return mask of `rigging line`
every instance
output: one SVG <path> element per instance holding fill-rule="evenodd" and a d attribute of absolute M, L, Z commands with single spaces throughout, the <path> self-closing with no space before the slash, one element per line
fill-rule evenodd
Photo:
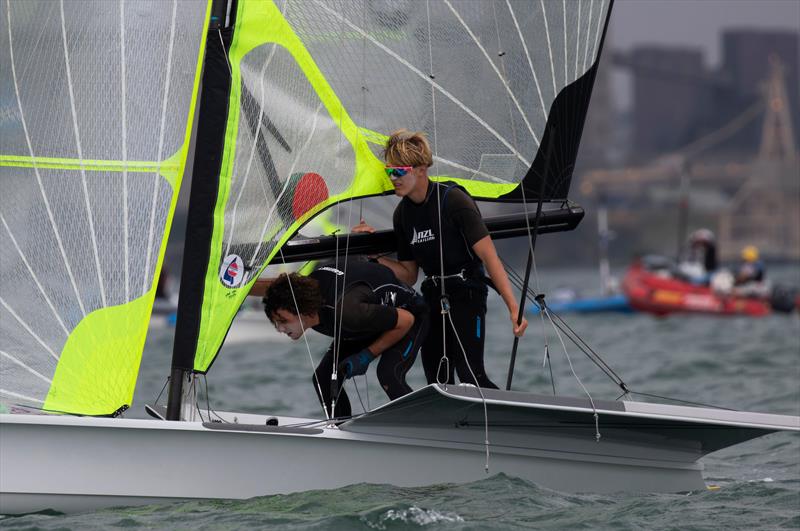
<path fill-rule="evenodd" d="M 368 90 L 366 80 L 366 39 L 362 37 L 361 62 L 361 78 L 363 84 L 361 88 L 361 114 L 360 123 L 367 123 L 367 96 Z M 366 0 L 362 0 L 362 8 L 361 13 L 362 17 L 361 26 L 366 28 Z M 363 206 L 364 200 L 362 197 L 359 201 L 359 222 L 363 221 Z M 362 129 L 360 127 L 357 129 L 359 137 L 363 137 Z M 369 396 L 367 392 L 367 400 L 369 406 Z"/>
<path fill-rule="evenodd" d="M 226 49 L 223 37 L 222 38 L 221 28 L 217 28 L 217 31 L 220 42 L 222 52 L 225 59 L 227 68 L 229 72 L 229 76 L 230 76 L 232 80 L 232 68 L 229 60 L 228 53 Z M 273 43 L 273 50 L 275 45 Z"/>
<path fill-rule="evenodd" d="M 593 65 L 596 60 L 598 53 L 598 46 L 600 31 L 601 26 L 602 28 L 605 17 L 604 14 L 606 12 L 605 7 L 605 0 L 600 0 L 600 13 L 597 19 L 597 24 L 595 34 L 594 46 L 592 56 L 592 60 L 591 62 Z"/>
<path fill-rule="evenodd" d="M 562 346 L 570 368 L 573 375 L 589 399 L 592 408 L 595 421 L 596 432 L 595 439 L 599 442 L 600 438 L 598 413 L 592 397 L 576 373 L 573 366 L 565 344 L 561 335 L 558 331 L 549 314 L 549 311 L 546 306 L 540 310 L 547 313 L 547 316 L 553 326 L 557 336 Z"/>
<path fill-rule="evenodd" d="M 361 397 L 360 393 L 356 380 L 356 378 L 353 378 L 353 384 L 359 401 L 363 411 L 366 412 L 369 410 L 365 408 L 364 403 Z"/>
<path fill-rule="evenodd" d="M 125 291 L 125 301 L 130 300 L 129 248 L 129 220 L 128 199 L 127 138 L 127 94 L 126 71 L 125 26 L 125 21 L 124 0 L 119 0 L 120 14 L 120 59 L 121 119 L 122 125 L 121 130 L 122 136 L 121 140 L 122 158 L 123 195 L 122 199 L 123 203 L 124 265 Z"/>
<path fill-rule="evenodd" d="M 338 290 L 338 283 L 335 279 L 334 320 L 334 335 L 333 340 L 336 345 L 334 352 L 334 364 L 332 374 L 332 386 L 334 381 L 338 384 L 338 368 L 342 336 L 342 326 L 344 315 L 343 299 L 345 294 L 347 278 L 347 259 L 352 223 L 352 208 L 353 202 L 349 200 L 348 211 L 348 229 L 346 234 L 344 264 L 341 269 L 343 273 L 342 280 L 342 302 L 339 301 Z M 336 152 L 340 154 L 343 138 L 343 119 L 344 107 L 339 105 L 338 130 Z M 341 208 L 336 208 L 336 226 L 341 227 L 340 219 L 341 213 Z M 344 17 L 340 18 L 339 31 L 340 35 L 344 35 Z M 339 269 L 339 265 L 338 238 L 336 240 L 336 268 Z M 339 157 L 334 157 L 334 168 L 337 169 L 340 161 Z M 344 385 L 339 388 L 339 394 L 343 391 Z M 340 6 L 339 12 L 343 11 Z"/>
<path fill-rule="evenodd" d="M 239 190 L 235 199 L 231 214 L 231 221 L 228 233 L 226 248 L 224 256 L 229 254 L 231 242 L 233 238 L 233 233 L 235 228 L 239 204 L 248 181 L 257 149 L 259 136 L 261 133 L 264 111 L 264 100 L 266 93 L 264 85 L 264 79 L 267 67 L 269 66 L 274 55 L 277 45 L 273 43 L 268 56 L 259 73 L 260 86 L 261 90 L 259 105 L 259 110 L 255 133 L 253 134 L 253 138 L 243 179 L 239 186 Z M 223 52 L 229 68 L 229 72 L 232 79 L 232 74 L 222 39 L 221 33 L 218 29 Z M 262 181 L 261 186 L 267 202 L 266 193 Z M 240 83 L 245 84 L 244 77 Z M 264 171 L 270 171 L 266 167 Z"/>
<path fill-rule="evenodd" d="M 515 14 L 509 0 L 506 0 L 506 5 L 511 16 L 525 54 L 537 91 L 542 112 L 546 123 L 547 120 L 547 113 L 538 79 L 525 38 L 523 37 L 522 32 Z M 549 35 L 548 37 L 548 47 L 549 45 Z"/>
<path fill-rule="evenodd" d="M 69 331 L 54 306 L 51 300 L 46 293 L 37 276 L 33 270 L 24 253 L 10 229 L 3 215 L 0 212 L 0 220 L 8 233 L 14 246 L 21 258 L 31 277 L 44 298 L 67 337 L 69 336 Z"/>
<path fill-rule="evenodd" d="M 698 402 L 690 401 L 654 394 L 632 391 L 628 391 L 628 394 L 643 396 L 671 401 L 695 406 L 699 406 L 706 407 L 723 410 L 732 411 L 737 411 L 737 409 L 720 406 Z"/>
<path fill-rule="evenodd" d="M 333 372 L 333 377 L 338 377 L 338 366 L 340 349 L 342 337 L 342 325 L 344 314 L 343 300 L 347 283 L 347 275 L 350 237 L 352 231 L 348 230 L 346 235 L 344 261 L 342 283 L 342 300 L 340 305 L 337 297 L 334 309 L 334 314 L 336 317 L 336 311 L 341 307 L 338 324 L 338 333 L 335 325 L 334 328 L 334 341 L 337 341 L 337 347 L 334 352 L 336 367 Z M 348 227 L 352 227 L 352 219 L 353 201 L 349 201 L 348 210 Z M 337 226 L 340 226 L 339 221 L 339 209 L 337 209 Z M 336 259 L 338 264 L 338 245 L 337 247 Z M 335 319 L 334 324 L 337 324 Z"/>
<path fill-rule="evenodd" d="M 63 0 L 61 0 L 59 6 L 60 6 L 61 30 L 68 90 L 73 129 L 76 145 L 78 158 L 80 162 L 80 168 L 81 178 L 84 200 L 91 237 L 93 254 L 102 303 L 103 308 L 107 306 L 104 283 L 102 277 L 96 234 L 86 178 L 86 172 L 83 166 L 83 154 L 78 125 L 77 112 L 75 106 L 75 100 L 73 83 L 71 73 L 70 59 L 67 41 Z"/>
<path fill-rule="evenodd" d="M 558 314 L 548 309 L 551 315 L 557 319 L 556 325 L 583 354 L 607 375 L 613 382 L 619 386 L 625 382 L 608 366 L 596 352 L 592 351 L 593 355 L 587 352 L 587 349 L 591 350 L 587 343 L 573 330 L 569 326 Z M 509 269 L 509 274 L 510 278 L 516 287 L 521 289 L 522 282 L 520 276 L 504 262 L 506 269 Z M 528 288 L 528 295 L 533 299 L 537 296 L 536 292 Z M 534 303 L 540 310 L 543 306 L 539 304 L 534 299 Z M 592 356 L 594 355 L 597 359 Z"/>
<path fill-rule="evenodd" d="M 578 63 L 580 43 L 579 41 L 580 37 L 581 12 L 582 0 L 577 0 L 577 22 L 575 32 L 575 78 L 577 81 L 578 75 Z"/>
<path fill-rule="evenodd" d="M 562 325 L 575 337 L 570 339 L 588 357 L 597 364 L 600 368 L 604 370 L 609 377 L 613 376 L 612 380 L 616 379 L 615 381 L 618 385 L 625 386 L 623 379 L 617 374 L 587 342 L 564 321 L 562 317 L 555 313 L 551 312 Z M 560 326 L 561 331 L 565 330 Z"/>
<path fill-rule="evenodd" d="M 520 300 L 516 322 L 518 326 L 522 323 L 525 309 L 525 305 L 530 277 L 531 266 L 535 263 L 535 247 L 541 215 L 546 177 L 551 164 L 554 146 L 554 141 L 550 139 L 545 156 L 545 165 L 546 173 L 540 176 L 540 187 L 538 193 L 536 215 L 533 228 L 530 227 L 524 183 L 520 183 L 521 195 L 522 195 L 529 249 L 526 266 L 526 271 L 520 295 Z M 513 343 L 507 378 L 506 390 L 510 390 L 512 381 L 516 357 L 520 338 L 515 335 Z M 535 271 L 535 280 L 538 289 L 538 275 Z M 551 130 L 554 134 L 556 130 L 554 125 Z"/>
<path fill-rule="evenodd" d="M 165 380 L 165 383 L 161 390 L 157 396 L 155 401 L 155 405 L 158 405 L 158 403 L 164 391 L 167 387 L 168 386 L 170 381 L 170 377 L 168 375 Z"/>
<path fill-rule="evenodd" d="M 20 394 L 1 388 L 0 389 L 0 394 L 4 394 L 8 396 L 25 400 L 38 403 L 40 404 L 44 404 L 44 401 L 24 395 Z"/>
<path fill-rule="evenodd" d="M 307 351 L 313 375 L 313 379 L 316 385 L 320 396 L 324 396 L 322 393 L 320 383 L 318 380 L 313 358 L 308 341 L 305 328 L 302 319 L 300 319 L 300 313 L 296 298 L 293 289 L 290 276 L 287 273 L 287 280 L 292 298 L 299 320 L 303 334 L 302 334 Z M 325 405 L 323 400 L 322 407 L 326 419 L 331 420 L 333 411 L 329 416 L 326 404 Z M 282 248 L 279 248 L 279 252 L 283 261 L 284 258 Z"/>
<path fill-rule="evenodd" d="M 507 184 L 509 183 L 505 180 L 481 171 L 479 169 L 475 169 L 447 159 L 434 155 L 433 158 L 434 162 L 442 163 L 473 174 L 473 176 L 482 176 L 495 183 L 502 184 Z M 439 173 L 438 169 L 432 173 Z M 435 126 L 435 119 L 434 124 Z"/>
<path fill-rule="evenodd" d="M 436 162 L 438 158 L 438 133 L 436 107 L 435 94 L 434 86 L 431 84 L 431 99 L 433 130 L 433 158 Z M 429 0 L 426 0 L 426 13 L 428 36 L 429 68 L 429 76 L 432 80 L 435 77 L 434 72 L 434 67 L 432 49 L 432 38 Z M 439 166 L 437 165 L 435 173 L 439 173 Z"/>
<path fill-rule="evenodd" d="M 0 299 L 0 303 L 35 340 L 45 348 L 56 361 L 59 361 L 59 357 L 55 353 L 30 327 L 6 302 L 1 296 Z"/>
<path fill-rule="evenodd" d="M 544 0 L 540 0 L 540 4 L 542 9 L 543 19 L 547 43 L 549 60 L 550 64 L 551 76 L 553 87 L 553 101 L 556 98 L 558 91 L 557 92 L 556 79 L 554 65 L 554 60 L 548 21 L 545 8 Z"/>
<path fill-rule="evenodd" d="M 505 51 L 502 44 L 497 15 L 497 9 L 495 4 L 492 4 L 494 23 L 498 47 L 498 53 L 503 76 L 507 76 L 505 56 Z M 517 136 L 517 132 L 516 125 L 510 103 L 507 97 L 506 101 L 508 105 L 509 118 L 514 144 L 518 146 L 519 142 Z M 519 35 L 524 47 L 525 44 L 520 31 Z M 535 79 L 535 72 L 532 71 Z M 537 82 L 537 91 L 538 89 L 538 80 Z M 540 98 L 541 100 L 541 93 L 539 93 Z M 513 10 L 511 13 L 513 18 Z M 546 122 L 546 115 L 545 117 L 545 124 Z"/>
<path fill-rule="evenodd" d="M 361 28 L 345 20 L 344 22 L 352 29 L 366 38 L 373 44 L 406 67 L 415 74 L 427 82 L 482 126 L 515 155 L 520 161 L 529 166 L 530 164 L 523 155 L 518 152 L 503 136 L 457 98 L 434 80 L 383 44 L 372 37 Z M 318 0 L 314 2 L 334 17 L 341 19 L 341 15 Z"/>
<path fill-rule="evenodd" d="M 270 221 L 281 199 L 285 193 L 292 178 L 287 178 L 284 183 L 280 192 L 271 206 L 262 228 L 260 235 L 258 239 L 258 243 L 249 261 L 249 266 L 252 267 L 263 245 L 265 236 L 268 229 Z M 320 102 L 314 114 L 311 130 L 302 147 L 296 152 L 295 157 L 289 169 L 289 175 L 293 174 L 301 155 L 306 151 L 316 131 L 320 111 L 322 107 L 322 102 Z M 288 230 L 289 226 L 284 228 Z"/>
<path fill-rule="evenodd" d="M 582 71 L 586 72 L 586 63 L 588 55 L 588 49 L 590 40 L 588 36 L 589 36 L 591 28 L 592 16 L 594 0 L 590 0 L 590 8 L 589 13 L 587 17 L 587 32 L 586 30 L 587 37 L 584 44 L 584 56 L 582 66 Z"/>
<path fill-rule="evenodd" d="M 539 314 L 541 326 L 541 331 L 544 343 L 544 352 L 542 366 L 548 365 L 550 376 L 554 396 L 556 393 L 552 364 L 552 359 L 549 353 L 549 339 L 546 328 L 543 314 L 540 310 Z M 501 261 L 508 272 L 510 281 L 518 289 L 523 290 L 523 284 L 522 279 L 511 266 L 501 259 Z M 528 287 L 527 293 L 533 302 L 533 304 L 537 304 L 535 300 L 536 292 Z"/>
<path fill-rule="evenodd" d="M 209 423 L 214 421 L 210 419 L 212 414 L 222 423 L 231 423 L 225 419 L 218 414 L 210 405 L 209 394 L 208 388 L 207 375 L 203 372 L 203 377 L 205 388 L 206 399 L 207 405 L 207 410 L 209 419 Z"/>
<path fill-rule="evenodd" d="M 0 354 L 6 357 L 11 361 L 42 380 L 49 384 L 52 384 L 52 379 L 46 377 L 18 359 L 4 351 L 0 350 Z"/>
<path fill-rule="evenodd" d="M 452 319 L 452 315 L 448 312 L 447 315 L 448 319 L 465 361 L 480 396 L 483 408 L 484 416 L 484 432 L 485 438 L 484 442 L 485 448 L 485 470 L 488 474 L 489 469 L 490 447 L 488 427 L 488 412 L 486 399 L 480 386 L 476 376 L 470 364 L 457 330 Z M 443 329 L 443 336 L 445 334 Z"/>
<path fill-rule="evenodd" d="M 203 377 L 203 381 L 205 390 L 205 394 L 207 409 L 207 413 L 210 423 L 211 421 L 212 409 L 210 405 L 210 401 L 208 387 L 207 376 L 204 372 Z M 214 415 L 220 418 L 215 412 Z"/>
<path fill-rule="evenodd" d="M 563 29 L 564 49 L 564 86 L 566 87 L 568 84 L 568 73 L 567 46 L 568 38 L 567 40 L 566 9 L 566 0 L 562 0 Z"/>
<path fill-rule="evenodd" d="M 436 184 L 437 200 L 437 214 L 439 234 L 438 243 L 440 266 L 440 294 L 441 316 L 442 344 L 442 358 L 440 359 L 436 374 L 437 382 L 441 384 L 439 380 L 441 366 L 444 362 L 445 368 L 445 382 L 449 382 L 450 378 L 449 365 L 449 360 L 447 356 L 446 325 L 446 312 L 449 312 L 449 302 L 446 301 L 444 273 L 444 257 L 442 239 L 441 198 L 440 186 Z M 432 80 L 435 77 L 432 50 L 432 39 L 430 9 L 430 1 L 426 0 L 426 11 L 428 35 L 429 65 L 429 76 Z M 434 150 L 433 155 L 434 159 L 438 154 L 437 130 L 435 100 L 435 93 L 432 86 L 431 90 L 432 96 L 433 132 L 434 132 Z"/>
<path fill-rule="evenodd" d="M 461 16 L 452 5 L 449 0 L 444 0 L 444 2 L 464 28 L 472 39 L 480 51 L 481 51 L 514 103 L 521 116 L 538 147 L 540 143 L 538 136 L 534 131 L 528 119 L 526 114 L 510 87 L 508 83 L 490 57 L 488 53 L 470 27 L 466 23 Z"/>
<path fill-rule="evenodd" d="M 618 386 L 627 388 L 623 381 L 597 353 L 593 351 L 585 341 L 573 330 L 569 326 L 558 314 L 548 309 L 550 315 L 555 317 L 558 322 L 554 323 L 556 327 L 563 332 L 578 349 Z M 509 272 L 509 276 L 514 286 L 521 289 L 522 282 L 520 276 L 505 262 L 502 263 Z M 533 300 L 537 296 L 536 292 L 528 288 L 528 294 Z M 543 315 L 541 311 L 542 306 L 535 301 L 533 302 L 540 310 L 540 315 Z M 549 345 L 544 345 L 548 351 L 546 354 L 549 360 Z M 587 349 L 592 351 L 593 355 L 586 351 Z"/>
<path fill-rule="evenodd" d="M 84 317 L 87 314 L 80 295 L 74 275 L 73 275 L 53 213 L 50 203 L 45 192 L 41 176 L 33 150 L 32 143 L 24 113 L 19 88 L 19 82 L 16 71 L 16 62 L 14 56 L 13 42 L 11 28 L 11 23 L 10 2 L 6 3 L 10 62 L 17 104 L 19 111 L 19 117 L 24 133 L 40 192 L 42 196 L 51 226 L 57 241 L 59 249 L 81 312 Z"/>
<path fill-rule="evenodd" d="M 153 193 L 151 203 L 151 209 L 149 223 L 149 230 L 146 259 L 145 264 L 145 272 L 143 276 L 143 292 L 147 291 L 147 286 L 148 272 L 150 265 L 154 236 L 154 226 L 157 200 L 158 196 L 158 186 L 161 174 L 161 169 L 163 153 L 167 110 L 167 105 L 170 93 L 176 20 L 177 18 L 177 0 L 173 0 L 172 20 L 170 27 L 167 68 L 165 75 L 165 83 L 161 109 L 161 121 L 159 129 L 159 139 L 157 157 L 159 164 L 157 171 L 153 179 Z"/>

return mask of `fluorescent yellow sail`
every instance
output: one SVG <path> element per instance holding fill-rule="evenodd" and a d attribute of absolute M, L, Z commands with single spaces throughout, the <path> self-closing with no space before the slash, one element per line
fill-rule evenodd
<path fill-rule="evenodd" d="M 92 415 L 110 415 L 131 404 L 151 308 L 186 159 L 199 82 L 210 2 L 181 1 L 153 3 L 96 1 L 79 12 L 50 1 L 12 0 L 0 8 L 0 69 L 3 73 L 0 107 L 0 179 L 4 184 L 0 202 L 0 243 L 3 265 L 0 301 L 0 400 L 56 411 Z"/>
<path fill-rule="evenodd" d="M 476 198 L 506 199 L 521 188 L 520 183 L 542 178 L 542 142 L 556 138 L 550 112 L 557 109 L 558 129 L 570 145 L 556 150 L 552 183 L 544 189 L 550 198 L 565 198 L 609 6 L 609 0 L 577 0 L 549 8 L 540 3 L 452 1 L 381 3 L 350 1 L 239 0 L 234 16 L 233 34 L 222 75 L 230 77 L 231 83 L 208 265 L 205 276 L 193 370 L 205 372 L 213 362 L 228 329 L 253 280 L 303 224 L 319 212 L 339 202 L 391 192 L 391 185 L 384 175 L 381 151 L 387 135 L 399 127 L 427 131 L 434 150 L 433 178 L 457 181 Z M 536 39 L 548 35 L 551 51 Z"/>

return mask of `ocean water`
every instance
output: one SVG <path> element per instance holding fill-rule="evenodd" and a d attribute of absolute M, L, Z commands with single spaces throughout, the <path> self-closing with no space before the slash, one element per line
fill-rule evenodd
<path fill-rule="evenodd" d="M 712 489 L 680 494 L 570 494 L 549 490 L 512 476 L 488 474 L 486 478 L 470 484 L 441 484 L 416 488 L 397 488 L 386 478 L 385 484 L 357 484 L 338 489 L 261 497 L 238 501 L 183 502 L 69 515 L 47 513 L 0 519 L 0 529 L 98 529 L 121 528 L 166 529 L 600 529 L 800 529 L 800 434 L 782 433 L 760 438 L 705 457 L 705 478 Z M 603 314 L 591 316 L 563 315 L 567 322 L 635 391 L 752 411 L 800 415 L 800 316 L 773 315 L 762 319 L 677 316 L 661 319 L 645 315 Z M 305 344 L 279 338 L 251 314 L 247 335 L 234 331 L 208 376 L 209 399 L 214 409 L 317 417 L 322 413 L 310 383 L 311 366 Z M 546 338 L 552 360 L 555 388 L 560 395 L 582 396 L 576 374 L 594 398 L 616 399 L 620 390 L 569 342 L 565 351 L 551 325 L 529 315 L 530 327 L 519 348 L 513 389 L 552 393 L 549 371 L 541 365 Z M 165 382 L 171 355 L 171 329 L 155 326 L 148 339 L 131 416 L 143 416 L 142 404 L 155 402 Z M 495 295 L 491 300 L 487 324 L 486 362 L 488 374 L 499 386 L 504 386 L 512 340 L 507 313 Z M 597 282 L 595 272 L 587 271 L 539 271 L 539 289 L 547 293 L 566 286 L 589 293 Z M 386 400 L 373 377 L 358 384 L 363 405 L 374 407 Z M 800 287 L 800 267 L 773 268 L 772 277 Z M 327 345 L 326 339 L 312 332 L 309 337 L 310 350 L 316 361 Z M 419 363 L 408 376 L 414 389 L 425 384 Z M 350 387 L 351 402 L 358 411 L 358 395 Z"/>

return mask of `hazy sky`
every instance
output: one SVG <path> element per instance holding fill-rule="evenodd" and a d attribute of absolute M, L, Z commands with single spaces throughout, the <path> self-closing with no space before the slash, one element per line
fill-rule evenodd
<path fill-rule="evenodd" d="M 650 43 L 702 47 L 706 52 L 706 58 L 708 66 L 717 66 L 720 53 L 720 31 L 726 28 L 735 27 L 779 28 L 800 31 L 800 0 L 616 0 L 613 8 L 611 27 L 611 45 L 617 48 L 628 49 L 633 46 Z"/>

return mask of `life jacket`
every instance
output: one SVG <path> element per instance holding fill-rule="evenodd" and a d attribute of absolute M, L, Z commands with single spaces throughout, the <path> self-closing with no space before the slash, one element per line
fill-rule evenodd
<path fill-rule="evenodd" d="M 372 291 L 371 302 L 375 304 L 381 304 L 398 308 L 402 308 L 416 304 L 415 299 L 417 295 L 414 289 L 402 283 L 388 267 L 376 263 L 351 261 L 347 265 L 341 264 L 338 268 L 333 264 L 328 265 L 318 268 L 307 276 L 317 281 L 322 298 L 322 305 L 318 313 L 320 322 L 313 329 L 327 336 L 334 337 L 335 321 L 341 319 L 342 300 L 345 293 L 356 285 L 367 285 Z M 342 339 L 356 339 L 344 337 Z"/>
<path fill-rule="evenodd" d="M 464 270 L 470 276 L 482 270 L 482 263 L 472 250 L 462 232 L 447 215 L 441 216 L 441 235 L 439 220 L 439 202 L 442 207 L 442 212 L 446 213 L 446 201 L 449 192 L 457 187 L 465 191 L 462 187 L 452 182 L 440 183 L 431 181 L 425 201 L 421 204 L 416 204 L 406 197 L 398 205 L 399 213 L 400 237 L 409 242 L 415 260 L 419 265 L 427 277 L 441 276 L 440 255 L 440 241 L 447 243 L 442 246 L 444 262 L 444 275 L 457 274 Z"/>

